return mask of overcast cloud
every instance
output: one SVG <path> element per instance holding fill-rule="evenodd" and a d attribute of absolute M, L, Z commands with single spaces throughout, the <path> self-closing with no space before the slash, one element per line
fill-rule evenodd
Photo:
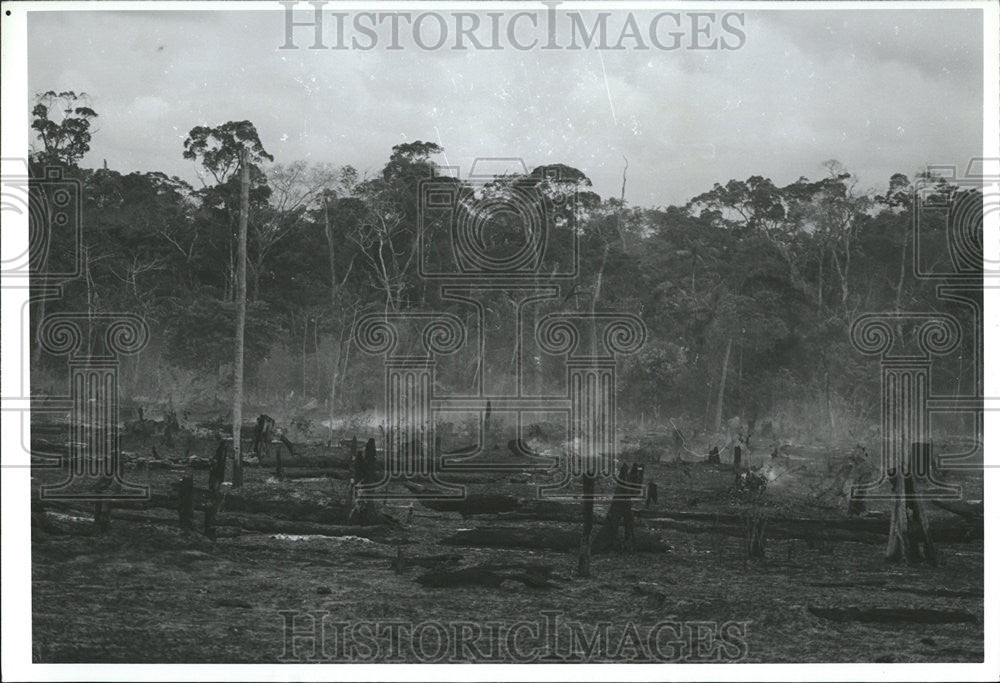
<path fill-rule="evenodd" d="M 529 166 L 559 162 L 584 170 L 602 196 L 618 195 L 624 156 L 629 161 L 627 200 L 642 205 L 676 204 L 731 178 L 762 174 L 782 183 L 823 174 L 821 162 L 835 157 L 858 176 L 863 187 L 882 187 L 893 172 L 912 174 L 927 163 L 963 163 L 982 152 L 982 24 L 979 10 L 857 11 L 797 11 L 745 12 L 746 44 L 736 51 L 434 51 L 344 51 L 278 50 L 285 36 L 282 12 L 35 12 L 29 19 L 29 87 L 32 92 L 69 89 L 88 93 L 99 116 L 86 166 L 107 165 L 120 172 L 159 170 L 198 183 L 194 164 L 181 158 L 183 140 L 191 127 L 247 118 L 255 123 L 266 148 L 282 163 L 302 159 L 354 165 L 362 171 L 377 172 L 396 143 L 418 139 L 439 142 L 446 150 L 446 162 L 466 171 L 475 157 L 524 157 Z"/>

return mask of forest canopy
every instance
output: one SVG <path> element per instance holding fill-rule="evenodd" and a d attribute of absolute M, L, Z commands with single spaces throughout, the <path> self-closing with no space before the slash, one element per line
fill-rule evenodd
<path fill-rule="evenodd" d="M 288 413 L 355 414 L 380 405 L 381 360 L 360 353 L 351 343 L 353 322 L 369 311 L 434 310 L 469 316 L 468 308 L 441 297 L 437 285 L 420 276 L 423 268 L 450 268 L 449 228 L 435 223 L 419 233 L 420 183 L 434 174 L 442 147 L 418 140 L 393 146 L 378 173 L 366 175 L 347 165 L 273 159 L 249 120 L 194 128 L 177 151 L 204 171 L 201 187 L 155 171 L 129 173 L 80 167 L 99 116 L 82 93 L 40 93 L 31 114 L 37 141 L 30 160 L 34 177 L 55 164 L 82 189 L 83 239 L 78 253 L 72 240 L 51 239 L 40 272 L 73 272 L 61 267 L 78 258 L 79 276 L 63 282 L 62 296 L 33 307 L 32 332 L 42 315 L 60 310 L 137 313 L 151 325 L 151 345 L 122 366 L 123 398 L 149 402 L 166 401 L 224 413 L 233 352 L 235 246 L 239 191 L 235 149 L 248 150 L 250 165 L 246 351 L 248 403 L 280 406 Z M 819 174 L 783 186 L 761 176 L 722 181 L 682 205 L 640 207 L 619 197 L 600 197 L 592 191 L 585 170 L 555 163 L 495 178 L 474 188 L 461 179 L 440 179 L 476 200 L 529 190 L 549 201 L 547 261 L 532 286 L 551 284 L 545 273 L 577 268 L 577 278 L 562 282 L 560 299 L 537 306 L 536 317 L 550 310 L 625 311 L 641 316 L 650 333 L 643 349 L 619 365 L 618 403 L 623 419 L 680 420 L 692 429 L 715 429 L 730 416 L 773 420 L 826 436 L 853 439 L 877 422 L 878 364 L 851 348 L 849 326 L 862 313 L 874 311 L 948 311 L 972 329 L 970 307 L 937 299 L 934 284 L 913 275 L 913 179 L 897 172 L 882 191 L 860 188 L 849 170 L 831 160 L 818 167 Z M 965 334 L 959 349 L 935 365 L 935 380 L 947 393 L 974 391 L 974 339 Z M 502 259 L 517 253 L 526 236 L 517 220 L 500 212 L 477 235 L 482 249 Z M 484 372 L 501 384 L 513 382 L 511 350 L 498 347 L 478 365 L 442 370 L 442 382 Z M 44 393 L 65 380 L 65 360 L 43 354 L 35 344 L 32 390 Z M 558 381 L 560 368 L 531 353 L 529 391 Z M 512 306 L 499 292 L 486 306 L 498 315 Z M 957 192 L 944 180 L 922 176 L 945 197 Z M 945 234 L 947 223 L 923 223 L 920 229 Z"/>

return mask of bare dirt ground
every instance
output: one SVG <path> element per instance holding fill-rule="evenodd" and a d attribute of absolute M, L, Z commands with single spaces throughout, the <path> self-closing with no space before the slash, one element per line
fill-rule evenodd
<path fill-rule="evenodd" d="M 728 492 L 734 478 L 731 466 L 695 462 L 647 464 L 645 477 L 659 486 L 659 502 L 637 520 L 639 528 L 664 539 L 668 552 L 609 553 L 593 557 L 591 578 L 576 577 L 577 549 L 468 547 L 444 542 L 461 529 L 498 528 L 579 535 L 578 519 L 510 513 L 464 516 L 414 503 L 411 524 L 408 501 L 395 499 L 384 509 L 401 523 L 366 534 L 329 535 L 345 515 L 346 469 L 330 468 L 326 476 L 312 476 L 299 466 L 338 458 L 337 450 L 314 445 L 285 460 L 290 478 L 275 480 L 270 462 L 247 468 L 245 491 L 224 501 L 217 541 L 178 527 L 177 512 L 165 504 L 115 508 L 108 532 L 96 534 L 91 503 L 45 504 L 44 525 L 32 525 L 33 658 L 37 662 L 265 662 L 288 661 L 492 661 L 488 633 L 470 649 L 452 642 L 447 652 L 436 647 L 433 633 L 419 652 L 407 639 L 396 651 L 381 638 L 338 652 L 336 624 L 378 622 L 507 624 L 557 618 L 556 625 L 581 624 L 587 637 L 609 622 L 607 642 L 586 655 L 577 652 L 569 661 L 974 662 L 983 661 L 983 546 L 981 532 L 964 536 L 949 512 L 931 510 L 932 527 L 941 533 L 939 566 L 887 564 L 883 558 L 888 523 L 877 503 L 868 505 L 869 518 L 850 520 L 836 492 L 821 493 L 829 480 L 828 451 L 802 451 L 793 472 L 775 478 L 765 494 L 768 521 L 765 559 L 747 561 Z M 190 470 L 198 488 L 206 487 L 207 473 L 180 464 L 188 450 L 205 457 L 215 449 L 211 441 L 186 439 L 173 449 L 156 445 L 165 468 L 130 462 L 125 476 L 151 486 L 155 500 L 170 500 L 173 483 Z M 425 586 L 419 579 L 428 574 L 481 564 L 546 568 L 538 585 L 507 578 L 494 585 Z M 509 494 L 529 501 L 544 475 L 507 474 L 466 477 L 469 494 Z M 313 652 L 308 637 L 298 639 L 289 653 L 286 627 L 293 614 L 295 630 L 319 635 L 323 646 Z M 983 497 L 978 471 L 951 477 L 964 484 L 967 498 Z M 529 660 L 541 650 L 540 635 L 527 629 L 517 642 Z M 874 622 L 827 608 L 892 609 Z M 40 484 L 64 478 L 58 470 L 35 470 L 33 499 Z M 304 614 L 323 615 L 334 625 L 319 633 Z M 647 635 L 663 622 L 670 624 L 660 640 L 650 645 Z M 560 634 L 556 652 L 574 645 L 568 629 Z M 728 622 L 736 636 L 720 644 L 720 627 Z M 906 609 L 925 610 L 913 622 Z M 125 450 L 149 448 L 126 440 Z M 639 642 L 626 636 L 631 627 L 640 634 Z"/>

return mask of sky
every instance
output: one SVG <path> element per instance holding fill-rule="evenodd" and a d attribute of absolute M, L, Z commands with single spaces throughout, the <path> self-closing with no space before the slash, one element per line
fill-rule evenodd
<path fill-rule="evenodd" d="M 781 184 L 824 175 L 823 161 L 835 158 L 858 177 L 861 188 L 883 189 L 893 172 L 913 174 L 929 164 L 959 164 L 982 154 L 983 32 L 979 9 L 744 11 L 742 47 L 734 50 L 483 50 L 389 50 L 383 33 L 375 50 L 309 50 L 311 31 L 296 29 L 298 50 L 280 50 L 285 34 L 284 12 L 240 11 L 32 12 L 29 16 L 28 92 L 85 90 L 99 115 L 85 167 L 106 165 L 121 172 L 160 170 L 200 185 L 195 164 L 182 158 L 183 142 L 191 127 L 247 119 L 255 123 L 265 148 L 281 163 L 305 160 L 355 166 L 363 173 L 378 173 L 396 144 L 419 139 L 438 143 L 446 150 L 437 160 L 467 173 L 476 157 L 519 157 L 528 167 L 560 162 L 586 172 L 601 196 L 619 196 L 627 158 L 626 200 L 645 207 L 679 204 L 719 183 L 761 174 Z M 637 14 L 639 27 L 647 27 L 652 13 Z"/>

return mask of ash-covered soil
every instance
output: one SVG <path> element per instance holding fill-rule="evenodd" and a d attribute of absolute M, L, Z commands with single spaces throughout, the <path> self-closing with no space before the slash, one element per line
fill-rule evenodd
<path fill-rule="evenodd" d="M 589 579 L 576 575 L 580 503 L 535 503 L 536 486 L 554 481 L 558 475 L 523 471 L 458 475 L 471 496 L 509 496 L 517 506 L 500 513 L 470 514 L 438 510 L 404 498 L 386 501 L 383 512 L 395 521 L 367 530 L 347 526 L 347 468 L 337 447 L 296 445 L 296 458 L 285 457 L 286 479 L 276 480 L 271 460 L 247 468 L 243 492 L 225 494 L 215 541 L 201 534 L 202 512 L 195 510 L 195 532 L 179 529 L 174 482 L 189 472 L 197 490 L 207 487 L 207 470 L 189 468 L 187 455 L 210 456 L 214 443 L 187 437 L 170 449 L 157 442 L 157 461 L 147 459 L 148 443 L 123 441 L 125 452 L 140 454 L 126 462 L 126 479 L 151 485 L 152 501 L 113 508 L 109 530 L 96 533 L 92 503 L 46 501 L 32 532 L 32 625 L 35 662 L 538 661 L 976 662 L 983 659 L 983 546 L 981 532 L 949 512 L 929 507 L 939 566 L 885 563 L 886 504 L 870 502 L 861 516 L 848 517 L 830 462 L 841 455 L 834 449 L 800 449 L 793 459 L 766 465 L 773 478 L 765 494 L 765 558 L 747 560 L 741 530 L 741 508 L 732 501 L 733 467 L 693 460 L 646 464 L 645 481 L 658 484 L 658 504 L 635 502 L 637 532 L 660 540 L 657 552 L 613 552 L 593 556 Z M 968 471 L 947 475 L 963 485 L 965 499 L 982 500 L 981 473 Z M 537 540 L 518 547 L 491 547 L 490 538 L 524 533 Z M 36 469 L 32 490 L 65 477 L 58 469 Z M 468 529 L 486 530 L 472 546 L 460 540 Z M 598 526 L 608 506 L 597 504 Z M 511 640 L 511 627 L 528 622 Z"/>

